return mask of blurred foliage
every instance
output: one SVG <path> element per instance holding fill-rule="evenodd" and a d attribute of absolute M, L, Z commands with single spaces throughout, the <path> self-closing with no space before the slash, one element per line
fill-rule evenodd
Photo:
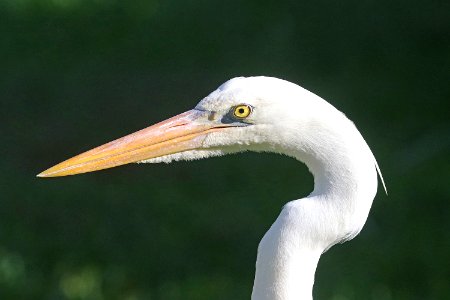
<path fill-rule="evenodd" d="M 270 75 L 293 81 L 322 96 L 353 119 L 372 148 L 383 171 L 389 192 L 388 197 L 380 190 L 365 228 L 359 237 L 348 243 L 334 247 L 323 256 L 319 265 L 314 292 L 316 299 L 450 299 L 450 224 L 449 211 L 450 189 L 450 83 L 450 1 L 215 1 L 1 0 L 0 5 L 0 83 L 2 154 L 0 162 L 0 299 L 249 299 L 252 286 L 257 244 L 286 201 L 307 195 L 312 187 L 312 179 L 305 167 L 291 159 L 268 154 L 245 154 L 202 161 L 167 165 L 131 165 L 103 172 L 52 180 L 37 180 L 35 174 L 72 155 L 190 108 L 225 80 L 240 75 Z"/>

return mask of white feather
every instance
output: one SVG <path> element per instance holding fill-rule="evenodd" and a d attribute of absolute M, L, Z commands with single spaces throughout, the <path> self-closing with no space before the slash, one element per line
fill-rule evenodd
<path fill-rule="evenodd" d="M 280 215 L 259 244 L 254 285 L 252 296 L 252 300 L 303 300 L 312 299 L 312 290 L 315 271 L 321 254 L 337 243 L 351 239 L 359 233 L 365 223 L 377 189 L 377 171 L 386 190 L 377 162 L 367 144 L 352 122 L 342 113 L 321 98 L 295 84 L 279 79 L 267 77 L 238 77 L 230 80 L 206 97 L 195 108 L 199 110 L 213 112 L 219 116 L 225 116 L 234 105 L 247 104 L 253 107 L 253 113 L 245 120 L 250 126 L 234 127 L 212 132 L 205 137 L 200 149 L 178 153 L 142 161 L 152 163 L 199 159 L 247 150 L 254 151 L 268 151 L 291 156 L 305 163 L 314 176 L 314 191 L 307 197 L 292 201 L 285 205 Z"/>

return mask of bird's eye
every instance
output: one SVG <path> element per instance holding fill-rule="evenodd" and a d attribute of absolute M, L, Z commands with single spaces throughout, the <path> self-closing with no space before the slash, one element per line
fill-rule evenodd
<path fill-rule="evenodd" d="M 235 107 L 233 113 L 236 118 L 242 119 L 248 117 L 252 111 L 252 107 L 248 105 L 242 104 Z"/>

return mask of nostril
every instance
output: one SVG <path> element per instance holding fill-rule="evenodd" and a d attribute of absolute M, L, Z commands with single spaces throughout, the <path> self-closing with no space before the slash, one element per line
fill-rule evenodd
<path fill-rule="evenodd" d="M 208 117 L 208 120 L 211 121 L 215 120 L 216 112 L 215 111 L 211 111 Z"/>

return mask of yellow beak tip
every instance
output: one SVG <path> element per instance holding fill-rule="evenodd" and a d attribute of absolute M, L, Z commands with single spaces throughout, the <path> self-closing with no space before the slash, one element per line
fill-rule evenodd
<path fill-rule="evenodd" d="M 46 171 L 42 172 L 36 175 L 36 177 L 42 178 L 45 177 L 49 177 L 47 173 L 45 172 Z"/>
<path fill-rule="evenodd" d="M 57 174 L 59 173 L 57 172 L 56 172 L 50 169 L 53 169 L 51 168 L 49 169 L 44 171 L 36 175 L 36 177 L 40 178 L 44 178 L 55 177 L 62 176 Z"/>

